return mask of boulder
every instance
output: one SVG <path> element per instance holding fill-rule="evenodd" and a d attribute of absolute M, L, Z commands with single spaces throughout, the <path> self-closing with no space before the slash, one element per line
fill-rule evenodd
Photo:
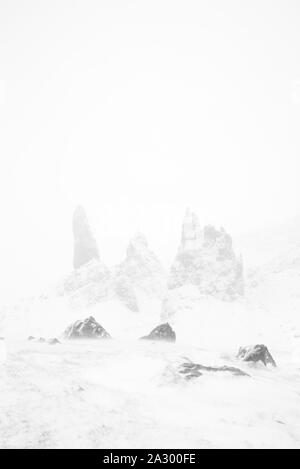
<path fill-rule="evenodd" d="M 252 363 L 262 362 L 266 366 L 270 364 L 274 367 L 277 367 L 276 363 L 268 349 L 265 345 L 261 344 L 260 345 L 248 346 L 240 348 L 238 353 L 237 358 L 242 360 L 246 362 L 254 362 Z"/>
<path fill-rule="evenodd" d="M 111 338 L 107 331 L 98 323 L 97 324 L 96 320 L 91 316 L 83 320 L 79 320 L 69 326 L 65 331 L 64 335 L 66 339 L 107 339 Z"/>
<path fill-rule="evenodd" d="M 51 338 L 46 341 L 48 343 L 46 344 L 52 345 L 61 344 L 61 342 L 56 338 Z"/>
<path fill-rule="evenodd" d="M 37 338 L 33 336 L 29 336 L 27 340 L 30 341 L 42 343 L 45 343 L 46 341 L 46 339 L 42 337 Z"/>
<path fill-rule="evenodd" d="M 150 334 L 141 338 L 143 340 L 163 341 L 170 342 L 175 342 L 176 340 L 176 335 L 175 333 L 169 324 L 170 323 L 166 323 L 158 326 L 150 332 Z"/>

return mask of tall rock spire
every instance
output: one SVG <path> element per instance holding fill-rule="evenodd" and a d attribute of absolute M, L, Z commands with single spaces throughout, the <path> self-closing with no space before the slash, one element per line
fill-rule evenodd
<path fill-rule="evenodd" d="M 181 247 L 186 250 L 198 249 L 201 245 L 202 234 L 200 229 L 198 217 L 188 208 L 185 214 L 182 226 Z"/>
<path fill-rule="evenodd" d="M 73 217 L 74 250 L 73 265 L 75 269 L 79 268 L 90 261 L 94 259 L 99 260 L 99 254 L 97 244 L 95 239 L 90 228 L 86 213 L 82 206 L 78 206 L 75 211 Z"/>

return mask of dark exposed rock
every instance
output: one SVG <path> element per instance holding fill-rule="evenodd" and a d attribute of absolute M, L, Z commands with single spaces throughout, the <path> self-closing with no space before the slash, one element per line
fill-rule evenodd
<path fill-rule="evenodd" d="M 35 339 L 35 337 L 31 336 L 29 336 L 27 340 L 30 341 L 36 340 Z"/>
<path fill-rule="evenodd" d="M 38 339 L 36 340 L 41 343 L 45 343 L 46 341 L 46 339 L 41 337 Z"/>
<path fill-rule="evenodd" d="M 96 320 L 91 316 L 83 320 L 79 320 L 69 326 L 65 331 L 64 335 L 66 339 L 76 339 L 80 338 L 93 339 L 107 339 L 111 337 L 104 328 L 98 323 L 97 324 Z"/>
<path fill-rule="evenodd" d="M 187 380 L 188 380 L 202 376 L 206 372 L 220 373 L 221 372 L 230 373 L 235 376 L 244 376 L 249 377 L 249 375 L 243 371 L 238 368 L 226 366 L 214 367 L 209 366 L 205 366 L 191 362 L 187 362 L 182 364 L 181 364 L 179 369 L 179 373 L 183 374 Z"/>
<path fill-rule="evenodd" d="M 95 239 L 90 228 L 87 217 L 85 211 L 80 205 L 75 211 L 73 217 L 74 250 L 74 256 L 73 263 L 75 270 L 94 259 L 99 259 L 99 254 L 97 244 Z"/>
<path fill-rule="evenodd" d="M 175 342 L 176 340 L 176 335 L 175 333 L 169 324 L 170 323 L 166 323 L 160 325 L 151 331 L 151 333 L 147 336 L 142 337 L 141 339 L 146 340 L 160 341 Z"/>
<path fill-rule="evenodd" d="M 47 340 L 47 344 L 52 345 L 61 344 L 61 342 L 56 338 L 51 338 Z"/>
<path fill-rule="evenodd" d="M 239 350 L 237 357 L 238 358 L 246 362 L 251 362 L 256 363 L 261 361 L 266 367 L 269 364 L 276 368 L 276 363 L 268 349 L 265 345 L 261 344 L 260 345 L 241 347 Z"/>

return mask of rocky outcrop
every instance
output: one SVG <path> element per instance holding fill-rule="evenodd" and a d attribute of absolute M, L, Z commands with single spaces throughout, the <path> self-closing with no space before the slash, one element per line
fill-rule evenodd
<path fill-rule="evenodd" d="M 93 260 L 84 265 L 79 269 L 74 270 L 65 280 L 63 284 L 59 290 L 59 294 L 63 296 L 67 294 L 71 306 L 76 309 L 90 307 L 109 298 L 113 294 L 111 293 L 112 287 L 111 285 L 112 281 L 111 274 L 108 268 L 99 260 Z"/>
<path fill-rule="evenodd" d="M 270 364 L 274 367 L 277 367 L 276 363 L 268 349 L 265 345 L 261 344 L 260 345 L 241 347 L 238 353 L 237 358 L 242 360 L 242 361 L 255 363 L 262 362 L 266 366 Z"/>
<path fill-rule="evenodd" d="M 118 299 L 133 312 L 139 312 L 139 296 L 161 300 L 166 289 L 167 275 L 158 259 L 150 249 L 144 236 L 138 233 L 129 243 L 125 260 L 111 271 L 100 260 L 96 243 L 91 233 L 85 213 L 81 206 L 75 211 L 73 223 L 75 243 L 74 252 L 74 270 L 58 288 L 58 295 L 67 296 L 71 307 L 77 309 L 90 307 L 102 301 Z"/>
<path fill-rule="evenodd" d="M 114 280 L 114 292 L 119 300 L 129 308 L 132 312 L 138 312 L 139 310 L 137 298 L 134 289 L 134 287 L 127 276 L 123 273 L 119 272 L 116 276 Z"/>
<path fill-rule="evenodd" d="M 143 340 L 162 341 L 171 342 L 175 342 L 176 340 L 176 335 L 175 333 L 169 324 L 170 323 L 166 323 L 160 325 L 154 329 L 152 330 L 150 334 L 141 338 Z"/>
<path fill-rule="evenodd" d="M 109 339 L 110 336 L 106 330 L 98 323 L 97 324 L 96 320 L 91 316 L 83 320 L 79 320 L 69 326 L 64 333 L 64 337 L 67 339 Z"/>
<path fill-rule="evenodd" d="M 97 244 L 92 234 L 84 209 L 80 206 L 74 211 L 73 222 L 74 244 L 74 269 L 71 273 L 58 288 L 58 295 L 63 296 L 67 296 L 71 307 L 77 309 L 90 307 L 102 301 L 112 297 L 112 276 L 110 271 L 103 263 L 100 259 Z"/>
<path fill-rule="evenodd" d="M 99 254 L 97 244 L 95 239 L 90 228 L 87 217 L 85 211 L 83 207 L 79 206 L 75 211 L 73 217 L 73 224 L 74 246 L 74 252 L 73 265 L 76 270 L 87 263 L 92 260 L 99 259 Z"/>
<path fill-rule="evenodd" d="M 183 223 L 181 242 L 176 258 L 171 268 L 168 284 L 169 289 L 174 289 L 186 285 L 196 285 L 201 293 L 225 300 L 232 300 L 243 295 L 244 291 L 243 263 L 241 258 L 236 256 L 234 252 L 230 235 L 222 228 L 219 231 L 210 225 L 200 229 L 199 221 L 196 215 L 188 210 Z"/>
<path fill-rule="evenodd" d="M 201 376 L 206 373 L 229 373 L 234 376 L 238 376 L 249 377 L 249 375 L 240 369 L 235 367 L 225 366 L 216 367 L 200 365 L 189 361 L 184 363 L 180 365 L 179 370 L 180 374 L 184 375 L 185 379 L 190 380 L 194 378 L 197 378 Z"/>
<path fill-rule="evenodd" d="M 123 296 L 122 289 L 122 284 L 127 292 L 130 285 L 132 288 L 132 293 L 138 291 L 145 293 L 148 297 L 163 298 L 166 287 L 166 273 L 160 262 L 154 253 L 149 249 L 147 241 L 144 235 L 138 233 L 130 242 L 127 249 L 126 259 L 121 264 L 116 267 L 116 291 L 118 295 L 121 290 L 121 296 Z"/>

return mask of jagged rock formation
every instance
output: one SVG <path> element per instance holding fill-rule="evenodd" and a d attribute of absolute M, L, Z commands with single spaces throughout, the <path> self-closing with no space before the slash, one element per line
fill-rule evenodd
<path fill-rule="evenodd" d="M 79 320 L 69 326 L 64 333 L 64 337 L 67 339 L 78 339 L 82 338 L 91 339 L 108 339 L 111 337 L 104 328 L 98 323 L 97 324 L 96 320 L 91 316 L 83 320 Z"/>
<path fill-rule="evenodd" d="M 139 312 L 138 298 L 140 294 L 150 298 L 162 299 L 166 288 L 166 273 L 154 253 L 149 250 L 146 239 L 143 235 L 138 234 L 130 241 L 127 251 L 126 259 L 111 271 L 100 260 L 96 242 L 91 233 L 85 213 L 81 206 L 74 212 L 73 227 L 75 241 L 74 254 L 74 265 L 75 269 L 66 279 L 57 291 L 60 296 L 68 296 L 70 304 L 73 308 L 82 308 L 92 306 L 102 301 L 118 299 L 133 312 Z"/>
<path fill-rule="evenodd" d="M 156 255 L 149 249 L 147 241 L 144 235 L 138 232 L 130 241 L 128 246 L 125 260 L 115 268 L 113 283 L 114 293 L 128 308 L 135 312 L 139 311 L 138 298 L 139 294 L 145 295 L 149 298 L 155 298 L 162 299 L 166 288 L 166 273 Z"/>
<path fill-rule="evenodd" d="M 145 293 L 150 297 L 154 297 L 163 298 L 166 287 L 166 273 L 156 255 L 149 249 L 147 241 L 144 235 L 139 233 L 133 238 L 132 238 L 128 245 L 126 258 L 116 269 L 116 280 L 117 284 L 121 283 L 120 279 L 127 279 L 128 283 L 132 285 L 135 290 L 138 289 Z"/>
<path fill-rule="evenodd" d="M 191 362 L 186 362 L 181 364 L 179 368 L 179 373 L 184 375 L 185 379 L 189 380 L 203 376 L 204 373 L 229 373 L 234 376 L 238 376 L 249 377 L 249 375 L 240 369 L 235 367 L 223 366 L 217 367 L 205 366 Z"/>
<path fill-rule="evenodd" d="M 143 340 L 164 341 L 171 342 L 175 342 L 176 340 L 176 335 L 175 333 L 169 324 L 170 323 L 166 323 L 160 325 L 154 329 L 152 330 L 150 334 L 141 338 Z"/>
<path fill-rule="evenodd" d="M 74 254 L 73 265 L 75 269 L 79 268 L 90 261 L 95 259 L 99 259 L 99 254 L 97 244 L 95 239 L 90 228 L 87 217 L 85 211 L 83 207 L 79 206 L 75 211 L 73 217 L 74 250 Z"/>
<path fill-rule="evenodd" d="M 260 344 L 260 345 L 251 346 L 243 347 L 240 348 L 238 353 L 237 358 L 242 360 L 246 362 L 251 362 L 256 363 L 261 361 L 266 367 L 269 364 L 276 368 L 276 363 L 268 349 L 265 345 Z"/>
<path fill-rule="evenodd" d="M 231 300 L 243 295 L 244 291 L 243 265 L 242 259 L 237 257 L 233 250 L 231 237 L 222 227 L 219 231 L 210 225 L 200 229 L 198 218 L 195 214 L 188 210 L 183 223 L 181 243 L 174 263 L 173 263 L 170 274 L 168 284 L 169 289 L 174 289 L 186 285 L 196 285 L 199 289 L 201 293 L 209 295 L 225 300 Z"/>

